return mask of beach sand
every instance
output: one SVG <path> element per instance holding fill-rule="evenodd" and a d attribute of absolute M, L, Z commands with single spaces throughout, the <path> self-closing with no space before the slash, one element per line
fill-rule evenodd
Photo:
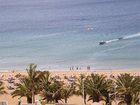
<path fill-rule="evenodd" d="M 111 75 L 117 76 L 118 75 L 121 73 L 129 73 L 136 76 L 140 76 L 140 72 L 139 69 L 134 69 L 132 70 L 74 70 L 66 71 L 64 70 L 50 71 L 52 77 L 55 76 L 59 76 L 63 78 L 65 76 L 73 76 L 80 77 L 78 76 L 82 74 L 89 75 L 92 73 L 95 73 L 107 75 L 109 77 Z M 6 87 L 9 86 L 9 82 L 8 84 L 7 79 L 10 77 L 14 77 L 15 79 L 15 75 L 19 74 L 19 73 L 23 75 L 27 75 L 26 71 L 24 69 L 23 71 L 19 70 L 9 71 L 8 70 L 6 71 L 0 72 L 0 77 L 1 77 L 3 82 L 4 82 L 6 92 L 8 93 L 0 96 L 0 101 L 3 100 L 7 101 L 8 103 L 8 105 L 17 105 L 18 99 L 20 97 L 11 98 L 13 97 L 9 94 L 14 90 L 10 90 Z M 68 99 L 68 103 L 79 105 L 82 105 L 82 97 L 78 96 L 73 96 Z M 21 98 L 21 101 L 24 103 L 26 103 L 26 98 Z M 36 100 L 39 100 L 39 96 L 36 96 Z M 88 102 L 89 105 L 92 103 L 90 102 Z"/>

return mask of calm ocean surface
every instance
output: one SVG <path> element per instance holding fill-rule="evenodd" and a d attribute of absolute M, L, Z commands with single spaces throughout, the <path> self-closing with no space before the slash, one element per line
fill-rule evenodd
<path fill-rule="evenodd" d="M 47 68 L 56 69 L 69 69 L 70 66 L 78 66 L 84 68 L 90 64 L 91 68 L 100 69 L 113 69 L 136 68 L 140 68 L 140 0 L 0 0 L 0 69 L 23 69 L 27 67 L 29 63 L 37 63 L 41 69 Z M 99 41 L 107 41 L 107 44 L 99 45 Z M 124 39 L 115 41 L 118 37 L 124 37 Z"/>

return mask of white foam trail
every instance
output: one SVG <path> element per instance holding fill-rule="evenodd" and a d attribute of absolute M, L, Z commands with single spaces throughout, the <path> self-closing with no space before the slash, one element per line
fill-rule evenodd
<path fill-rule="evenodd" d="M 124 37 L 123 39 L 128 39 L 138 37 L 140 37 L 140 33 L 136 33 L 138 34 L 129 35 Z"/>
<path fill-rule="evenodd" d="M 109 40 L 105 42 L 108 43 L 114 42 L 119 40 L 117 39 L 112 39 L 114 40 Z"/>
<path fill-rule="evenodd" d="M 119 37 L 123 39 L 121 40 L 134 38 L 136 37 L 140 37 L 140 33 L 135 34 L 122 37 Z M 116 42 L 114 41 L 119 41 L 121 39 L 118 38 L 116 39 L 111 39 L 113 40 L 104 41 L 107 43 Z"/>
<path fill-rule="evenodd" d="M 56 36 L 64 33 L 53 33 L 53 34 L 42 35 L 38 35 L 31 37 L 35 39 L 41 38 L 44 38 Z"/>

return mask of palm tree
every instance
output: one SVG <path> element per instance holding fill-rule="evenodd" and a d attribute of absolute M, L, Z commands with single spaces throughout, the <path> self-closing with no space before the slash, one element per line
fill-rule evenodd
<path fill-rule="evenodd" d="M 48 71 L 44 71 L 40 73 L 40 88 L 43 89 L 47 89 L 50 84 L 51 84 L 52 80 L 50 76 L 50 72 Z"/>
<path fill-rule="evenodd" d="M 28 78 L 25 78 L 21 80 L 21 83 L 17 84 L 17 85 L 16 89 L 10 94 L 14 97 L 18 96 L 22 97 L 26 97 L 27 98 L 27 102 L 30 103 L 32 103 L 32 97 L 31 93 L 32 95 L 31 90 L 30 83 Z"/>
<path fill-rule="evenodd" d="M 115 95 L 114 82 L 112 79 L 106 79 L 105 82 L 105 89 L 101 91 L 102 95 L 106 98 L 105 99 L 104 101 L 106 102 L 106 105 L 111 105 L 112 101 L 116 100 L 115 99 Z"/>
<path fill-rule="evenodd" d="M 83 97 L 84 99 L 84 104 L 86 104 L 86 99 L 87 95 L 86 91 L 84 91 L 82 90 L 85 90 L 85 85 L 86 85 L 85 82 L 86 76 L 82 74 L 81 74 L 79 78 L 77 79 L 76 86 L 77 87 L 75 93 L 75 94 L 79 96 L 79 95 Z M 84 94 L 82 93 L 84 92 Z M 84 89 L 83 89 L 83 88 L 84 88 Z"/>
<path fill-rule="evenodd" d="M 67 103 L 68 98 L 73 95 L 74 95 L 75 87 L 74 85 L 66 85 L 62 86 L 62 87 L 60 91 L 62 95 L 63 100 L 64 98 L 65 103 Z"/>
<path fill-rule="evenodd" d="M 41 89 L 40 93 L 43 98 L 43 100 L 46 100 L 47 102 L 52 101 L 52 99 L 51 96 L 52 98 L 50 91 L 49 93 L 49 88 L 51 87 L 49 87 L 52 81 L 50 77 L 50 73 L 47 71 L 45 71 L 41 73 L 40 82 L 40 89 Z"/>
<path fill-rule="evenodd" d="M 44 99 L 48 102 L 51 102 L 58 103 L 58 101 L 62 99 L 61 90 L 61 85 L 57 82 L 58 83 L 54 82 L 52 83 L 49 85 L 47 85 L 49 86 L 41 91 L 41 95 L 43 98 Z"/>
<path fill-rule="evenodd" d="M 30 64 L 28 69 L 25 70 L 27 70 L 27 74 L 29 75 L 25 76 L 21 76 L 23 77 L 19 79 L 21 83 L 18 83 L 16 89 L 11 93 L 13 97 L 18 96 L 23 97 L 27 97 L 27 102 L 30 103 L 35 103 L 35 95 L 39 93 L 40 89 L 39 87 L 40 83 L 39 85 L 41 74 L 41 72 L 40 71 L 36 71 L 37 65 L 33 64 Z"/>
<path fill-rule="evenodd" d="M 140 94 L 139 95 L 140 89 L 140 79 L 129 74 L 125 73 L 126 74 L 120 74 L 120 75 L 116 77 L 114 81 L 115 81 L 117 88 L 116 86 L 117 97 L 120 101 L 119 105 L 120 104 L 125 103 L 128 105 L 134 105 L 138 103 L 139 96 Z"/>
<path fill-rule="evenodd" d="M 2 95 L 7 93 L 4 89 L 3 83 L 4 82 L 0 81 L 0 95 Z"/>
<path fill-rule="evenodd" d="M 31 93 L 32 97 L 32 102 L 35 103 L 35 94 L 39 87 L 39 84 L 40 80 L 39 81 L 41 74 L 40 76 L 41 72 L 37 71 L 36 72 L 37 66 L 36 64 L 30 64 L 28 69 L 26 69 L 27 71 L 28 76 L 26 77 L 29 79 L 30 87 L 32 87 L 31 90 L 32 95 Z"/>
<path fill-rule="evenodd" d="M 89 75 L 85 81 L 86 85 L 85 83 L 85 90 L 89 96 L 88 102 L 90 100 L 92 100 L 94 102 L 98 102 L 102 100 L 107 101 L 105 102 L 110 104 L 109 99 L 110 85 L 107 80 L 106 78 L 107 78 L 106 76 L 97 74 L 91 74 L 90 77 Z"/>
<path fill-rule="evenodd" d="M 48 102 L 54 102 L 58 103 L 58 101 L 62 99 L 61 93 L 61 89 L 62 83 L 58 82 L 59 81 L 54 81 L 54 80 L 50 78 L 50 73 L 47 71 L 45 71 L 41 73 L 40 82 L 40 87 L 41 91 L 40 94 L 43 98 L 43 100 L 46 100 Z"/>

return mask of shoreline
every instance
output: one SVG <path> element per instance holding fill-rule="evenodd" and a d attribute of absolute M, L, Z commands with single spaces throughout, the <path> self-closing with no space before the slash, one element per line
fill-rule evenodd
<path fill-rule="evenodd" d="M 108 68 L 109 69 L 103 68 L 105 69 L 96 69 L 91 67 L 90 70 L 93 71 L 93 70 L 98 71 L 102 71 L 115 70 L 115 71 L 118 70 L 135 70 L 140 69 L 140 67 L 132 68 L 120 68 L 116 69 L 118 68 L 114 69 Z M 70 69 L 70 68 L 65 69 L 67 68 L 53 69 L 44 68 L 42 69 L 38 66 L 37 69 L 38 70 L 44 71 L 43 70 L 55 71 L 62 70 L 60 71 L 72 71 L 72 69 L 71 70 Z M 1 70 L 4 71 L 13 71 L 11 70 L 18 71 L 25 71 L 28 67 L 28 66 L 25 68 L 0 68 L 0 72 Z M 87 67 L 84 67 L 77 70 L 76 67 L 73 67 L 76 69 L 73 69 L 75 71 L 80 71 L 80 70 L 82 71 L 85 70 L 83 71 L 87 70 Z"/>
<path fill-rule="evenodd" d="M 64 67 L 58 68 L 54 68 L 50 66 L 51 67 L 43 67 L 45 66 L 41 67 L 40 65 L 37 65 L 37 70 L 44 71 L 71 71 L 69 70 L 79 71 L 80 70 L 81 71 L 88 70 L 88 67 L 90 67 L 90 70 L 93 71 L 112 71 L 110 70 L 115 71 L 120 71 L 121 70 L 128 71 L 140 69 L 140 67 L 131 67 L 119 68 L 121 67 L 115 68 L 110 68 L 112 67 L 108 68 L 93 68 L 95 67 L 91 65 L 83 66 L 72 66 L 66 67 L 62 68 Z M 22 68 L 15 67 L 11 68 L 6 67 L 8 68 L 0 68 L 0 71 L 8 71 L 6 72 L 11 71 L 26 71 L 26 70 L 28 67 L 28 65 Z"/>
<path fill-rule="evenodd" d="M 37 70 L 40 71 L 48 71 L 53 75 L 58 75 L 56 74 L 63 75 L 65 74 L 66 76 L 67 74 L 72 75 L 77 75 L 84 74 L 88 75 L 92 73 L 95 73 L 107 75 L 107 76 L 112 75 L 117 75 L 123 73 L 129 73 L 135 75 L 140 75 L 140 69 L 138 68 L 136 69 L 117 69 L 103 70 L 95 70 L 97 69 L 91 70 L 61 70 L 63 69 L 59 70 Z M 24 68 L 24 70 L 0 70 L 0 76 L 4 74 L 5 76 L 6 74 L 6 78 L 8 75 L 14 75 L 15 77 L 16 74 L 20 74 L 19 73 L 24 75 L 28 73 L 27 72 Z"/>

